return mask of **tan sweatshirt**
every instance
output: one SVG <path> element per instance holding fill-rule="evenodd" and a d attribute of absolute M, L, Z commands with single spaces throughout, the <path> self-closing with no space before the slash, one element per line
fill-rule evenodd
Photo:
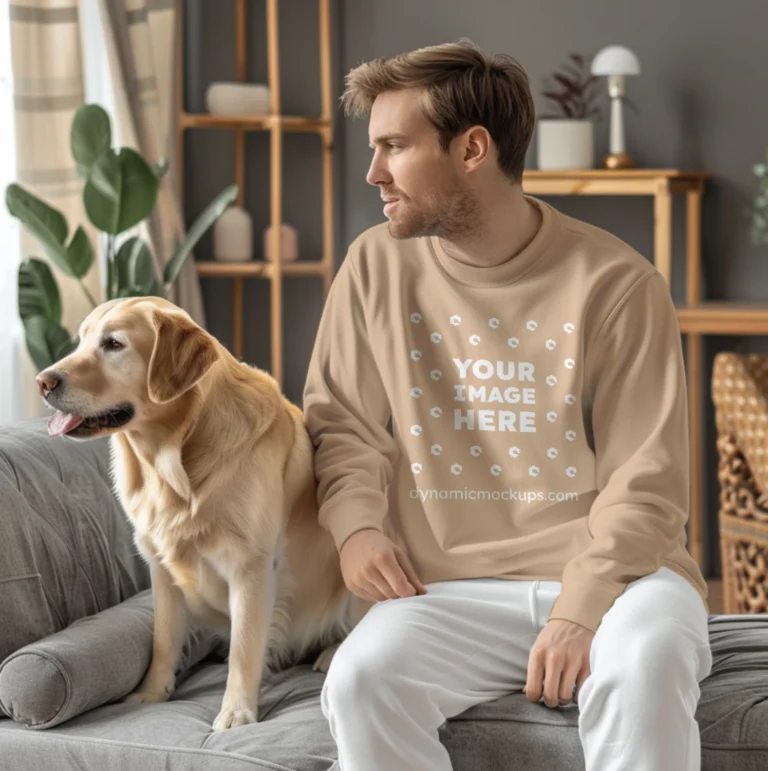
<path fill-rule="evenodd" d="M 357 530 L 374 527 L 402 543 L 423 583 L 479 577 L 562 581 L 563 588 L 549 618 L 571 620 L 593 630 L 628 583 L 665 565 L 688 579 L 706 603 L 706 583 L 685 545 L 689 495 L 689 441 L 682 341 L 670 291 L 660 272 L 647 259 L 607 232 L 564 215 L 545 202 L 528 197 L 543 213 L 539 232 L 524 250 L 500 266 L 479 269 L 447 256 L 438 238 L 393 239 L 385 222 L 366 231 L 353 242 L 335 278 L 321 318 L 304 393 L 305 419 L 315 446 L 321 523 L 333 536 L 338 548 Z"/>

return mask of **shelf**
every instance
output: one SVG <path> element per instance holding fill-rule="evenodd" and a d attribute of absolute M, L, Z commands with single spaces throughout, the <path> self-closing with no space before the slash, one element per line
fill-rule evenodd
<path fill-rule="evenodd" d="M 320 118 L 313 118 L 297 116 L 257 116 L 235 115 L 218 115 L 203 113 L 193 113 L 181 112 L 179 120 L 181 128 L 238 129 L 246 131 L 267 131 L 275 127 L 287 132 L 323 133 L 332 127 L 331 120 Z"/>
<path fill-rule="evenodd" d="M 633 179 L 656 178 L 683 179 L 697 179 L 702 180 L 711 178 L 713 173 L 701 171 L 659 168 L 610 169 L 592 168 L 593 169 L 552 171 L 533 169 L 524 171 L 524 178 L 539 179 L 549 178 L 554 179 L 562 179 L 588 177 L 598 179 L 635 178 Z"/>
<path fill-rule="evenodd" d="M 202 277 L 225 277 L 236 278 L 259 277 L 272 277 L 276 273 L 275 264 L 264 260 L 254 260 L 246 262 L 201 261 L 195 262 L 198 275 Z M 279 266 L 279 274 L 294 276 L 324 276 L 327 272 L 327 267 L 322 260 L 312 261 L 283 262 Z"/>
<path fill-rule="evenodd" d="M 677 307 L 677 315 L 682 333 L 721 335 L 768 335 L 768 303 L 744 303 L 729 301 L 707 301 L 691 306 L 682 305 Z"/>
<path fill-rule="evenodd" d="M 600 169 L 583 169 L 585 170 L 554 171 L 528 170 L 524 172 L 522 185 L 525 192 L 534 195 L 655 195 L 660 192 L 679 193 L 699 190 L 712 175 L 708 172 L 690 171 L 671 169 L 628 169 L 622 170 Z"/>

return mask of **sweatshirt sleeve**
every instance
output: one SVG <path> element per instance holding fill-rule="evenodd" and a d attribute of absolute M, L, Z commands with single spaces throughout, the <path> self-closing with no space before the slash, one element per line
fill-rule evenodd
<path fill-rule="evenodd" d="M 654 269 L 637 280 L 607 318 L 594 343 L 587 376 L 594 394 L 591 415 L 598 493 L 588 514 L 588 526 L 592 539 L 588 548 L 568 562 L 563 571 L 562 590 L 548 618 L 569 620 L 595 631 L 609 608 L 630 582 L 656 571 L 667 554 L 684 539 L 689 503 L 689 443 L 686 382 L 680 330 L 671 294 L 662 275 Z"/>
<path fill-rule="evenodd" d="M 386 532 L 384 524 L 388 509 L 387 487 L 391 480 L 397 452 L 396 445 L 387 427 L 392 412 L 370 344 L 365 308 L 365 298 L 352 253 L 345 260 L 335 276 L 322 313 L 310 362 L 303 397 L 305 421 L 315 449 L 315 469 L 318 485 L 319 522 L 329 532 L 339 550 L 350 535 L 359 530 L 371 528 Z"/>

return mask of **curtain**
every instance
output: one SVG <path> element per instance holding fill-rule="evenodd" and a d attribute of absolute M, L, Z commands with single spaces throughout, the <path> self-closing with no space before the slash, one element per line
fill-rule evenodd
<path fill-rule="evenodd" d="M 4 245 L 0 253 L 0 373 L 0 425 L 16 422 L 23 417 L 23 405 L 21 396 L 22 380 L 22 328 L 17 315 L 17 271 L 20 255 L 18 224 L 10 215 L 5 206 L 0 205 L 0 244 Z M 0 189 L 4 191 L 16 178 L 15 135 L 13 115 L 13 104 L 8 0 L 0 0 Z"/>
<path fill-rule="evenodd" d="M 16 142 L 16 181 L 63 213 L 72 232 L 81 224 L 92 241 L 94 249 L 98 249 L 97 235 L 88 221 L 82 203 L 83 181 L 78 177 L 70 149 L 70 128 L 75 112 L 84 102 L 81 41 L 78 7 L 78 0 L 11 0 L 9 8 L 14 118 Z M 64 275 L 52 265 L 62 296 L 64 326 L 73 334 L 92 307 L 79 282 Z M 26 345 L 21 345 L 24 416 L 30 417 L 47 414 L 34 382 L 36 370 L 26 351 Z M 20 227 L 21 257 L 34 256 L 44 260 L 48 259 L 36 240 Z M 98 259 L 83 281 L 94 298 L 102 295 Z"/>
<path fill-rule="evenodd" d="M 159 276 L 184 236 L 184 224 L 176 177 L 175 126 L 175 97 L 174 84 L 177 13 L 175 0 L 99 0 L 115 96 L 118 105 L 117 118 L 126 145 L 134 147 L 150 164 L 167 157 L 170 167 L 160 187 L 157 204 L 147 222 L 146 234 Z M 202 295 L 193 259 L 189 257 L 168 298 L 185 309 L 198 324 L 205 326 Z"/>

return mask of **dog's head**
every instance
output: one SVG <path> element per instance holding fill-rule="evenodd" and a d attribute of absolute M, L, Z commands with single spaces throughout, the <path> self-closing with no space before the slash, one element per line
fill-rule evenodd
<path fill-rule="evenodd" d="M 84 319 L 79 330 L 79 344 L 75 351 L 38 375 L 37 381 L 41 396 L 56 412 L 49 422 L 49 435 L 54 436 L 63 434 L 75 439 L 88 439 L 156 419 L 162 408 L 193 388 L 209 370 L 218 357 L 215 340 L 191 320 L 187 314 L 171 302 L 148 297 L 109 301 L 99 306 Z"/>

